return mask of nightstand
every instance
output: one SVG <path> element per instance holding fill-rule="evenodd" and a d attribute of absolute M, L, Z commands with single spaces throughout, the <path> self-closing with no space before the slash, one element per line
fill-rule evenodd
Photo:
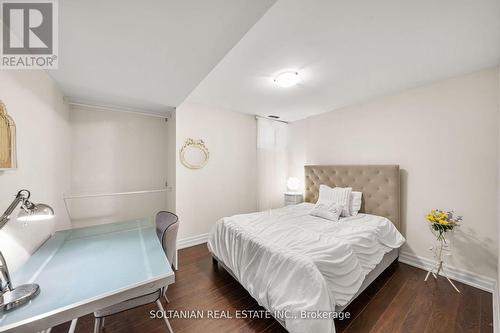
<path fill-rule="evenodd" d="M 284 197 L 284 202 L 285 206 L 298 204 L 303 202 L 303 197 L 302 193 L 294 192 L 285 192 Z"/>

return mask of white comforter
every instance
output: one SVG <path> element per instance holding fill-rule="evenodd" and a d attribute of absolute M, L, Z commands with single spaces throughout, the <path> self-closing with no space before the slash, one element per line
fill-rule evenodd
<path fill-rule="evenodd" d="M 278 311 L 286 315 L 285 322 L 287 330 L 293 333 L 318 332 L 335 332 L 333 319 L 305 319 L 302 315 L 326 311 L 320 314 L 333 313 L 337 305 L 346 305 L 359 289 L 366 275 L 381 261 L 384 254 L 404 243 L 405 239 L 388 219 L 374 215 L 362 214 L 335 222 L 308 215 L 313 204 L 303 204 L 257 213 L 237 215 L 219 220 L 210 234 L 208 244 L 209 250 L 227 266 L 232 270 L 238 280 L 259 303 L 271 312 Z"/>

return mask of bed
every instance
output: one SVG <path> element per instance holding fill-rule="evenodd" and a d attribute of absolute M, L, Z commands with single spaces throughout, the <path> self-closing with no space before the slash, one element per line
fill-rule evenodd
<path fill-rule="evenodd" d="M 216 263 L 225 268 L 264 307 L 290 332 L 335 332 L 334 321 L 346 307 L 398 257 L 398 249 L 406 241 L 400 233 L 400 184 L 399 165 L 311 165 L 305 167 L 305 203 L 262 212 L 238 215 L 221 219 L 217 222 L 209 236 L 208 247 Z M 308 214 L 318 199 L 320 184 L 332 187 L 350 187 L 364 194 L 360 212 L 357 216 L 343 218 L 338 222 L 332 222 Z"/>

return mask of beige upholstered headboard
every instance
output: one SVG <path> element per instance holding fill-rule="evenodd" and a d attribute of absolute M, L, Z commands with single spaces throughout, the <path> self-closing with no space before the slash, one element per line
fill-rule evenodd
<path fill-rule="evenodd" d="M 363 194 L 361 212 L 385 217 L 392 221 L 398 230 L 400 230 L 400 182 L 399 165 L 311 165 L 305 167 L 305 202 L 316 203 L 319 196 L 319 186 L 323 184 L 333 187 L 352 187 L 354 191 L 361 191 Z"/>

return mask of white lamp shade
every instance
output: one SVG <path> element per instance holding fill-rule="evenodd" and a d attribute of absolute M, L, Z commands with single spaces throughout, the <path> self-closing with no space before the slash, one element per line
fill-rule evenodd
<path fill-rule="evenodd" d="M 288 190 L 295 192 L 300 188 L 300 180 L 296 177 L 290 177 L 289 179 L 288 177 L 287 184 Z"/>
<path fill-rule="evenodd" d="M 275 83 L 279 86 L 285 88 L 291 87 L 299 83 L 300 80 L 299 73 L 295 71 L 286 71 L 288 72 L 283 72 L 278 75 L 274 80 Z"/>
<path fill-rule="evenodd" d="M 17 219 L 20 221 L 37 221 L 46 220 L 50 219 L 54 217 L 54 213 L 53 209 L 49 206 L 45 204 L 36 204 L 35 207 L 27 211 L 23 209 L 20 209 Z"/>

